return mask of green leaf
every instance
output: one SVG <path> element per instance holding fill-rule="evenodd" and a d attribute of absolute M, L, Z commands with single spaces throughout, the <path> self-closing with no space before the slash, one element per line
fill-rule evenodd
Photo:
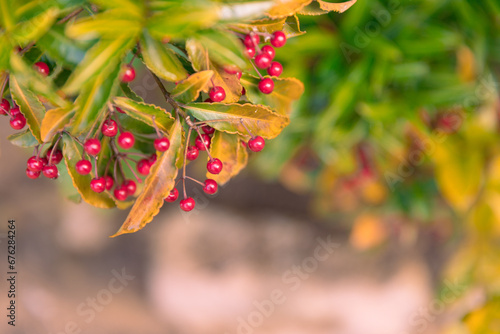
<path fill-rule="evenodd" d="M 26 148 L 33 147 L 39 144 L 39 143 L 33 135 L 29 129 L 24 130 L 24 131 L 13 134 L 7 137 L 8 140 L 13 144 L 17 146 Z"/>
<path fill-rule="evenodd" d="M 112 237 L 127 233 L 132 233 L 141 229 L 147 224 L 158 214 L 161 207 L 164 204 L 164 200 L 174 187 L 175 181 L 178 171 L 176 164 L 178 160 L 182 158 L 182 138 L 183 128 L 179 120 L 176 121 L 171 129 L 170 143 L 171 143 L 169 150 L 158 155 L 157 161 L 152 167 L 150 173 L 146 179 L 143 190 L 137 199 L 126 220 L 117 232 Z"/>
<path fill-rule="evenodd" d="M 228 32 L 217 30 L 206 30 L 201 32 L 200 32 L 193 37 L 206 51 L 212 61 L 221 66 L 230 65 L 234 65 L 240 68 L 246 68 L 247 62 L 243 55 L 243 48 L 242 44 L 235 35 Z"/>
<path fill-rule="evenodd" d="M 215 180 L 220 185 L 222 185 L 229 181 L 232 177 L 236 176 L 246 165 L 248 161 L 248 153 L 245 147 L 243 147 L 240 140 L 237 135 L 231 135 L 224 132 L 216 131 L 211 140 L 210 152 L 212 156 L 221 160 L 223 164 L 222 172 L 216 175 L 208 173 L 206 177 Z"/>
<path fill-rule="evenodd" d="M 63 152 L 65 164 L 74 186 L 85 201 L 86 202 L 94 206 L 101 208 L 112 208 L 116 206 L 114 200 L 106 193 L 95 193 L 90 187 L 90 183 L 92 178 L 91 174 L 86 175 L 82 175 L 77 172 L 75 167 L 77 162 L 83 159 L 82 153 L 82 147 L 70 136 L 66 134 L 63 134 Z"/>
<path fill-rule="evenodd" d="M 245 125 L 253 135 L 269 139 L 276 137 L 289 122 L 289 117 L 272 112 L 268 107 L 260 105 L 245 104 L 203 103 L 192 103 L 185 106 L 185 108 L 191 116 L 201 121 L 215 121 L 209 123 L 212 128 L 231 134 L 239 134 L 249 139 L 250 135 L 245 128 Z"/>
<path fill-rule="evenodd" d="M 47 142 L 51 140 L 55 133 L 63 129 L 68 125 L 75 114 L 74 108 L 59 108 L 53 109 L 47 111 L 42 121 L 41 128 L 41 137 L 43 142 Z"/>
<path fill-rule="evenodd" d="M 130 12 L 120 9 L 112 9 L 93 16 L 83 18 L 72 24 L 68 24 L 66 28 L 66 34 L 69 38 L 84 40 L 91 40 L 96 38 L 111 39 L 120 38 L 123 36 L 133 38 L 138 35 L 141 29 L 140 13 L 135 13 L 135 15 L 131 15 Z"/>
<path fill-rule="evenodd" d="M 236 75 L 227 73 L 222 66 L 214 63 L 209 59 L 207 49 L 203 47 L 200 42 L 193 39 L 189 39 L 186 43 L 186 48 L 193 67 L 197 71 L 212 70 L 214 73 L 213 81 L 214 85 L 223 87 L 226 93 L 226 97 L 224 101 L 229 103 L 238 101 L 241 95 L 242 87 L 239 80 Z"/>
<path fill-rule="evenodd" d="M 120 67 L 116 66 L 113 72 L 109 74 L 99 74 L 94 81 L 88 82 L 82 89 L 80 94 L 75 102 L 77 109 L 76 115 L 71 124 L 71 133 L 76 136 L 90 130 L 94 123 L 98 123 L 104 118 L 107 108 L 107 104 L 111 97 L 115 95 L 118 87 L 118 78 Z"/>
<path fill-rule="evenodd" d="M 112 100 L 114 104 L 122 109 L 127 115 L 148 125 L 154 128 L 154 123 L 161 130 L 167 133 L 174 123 L 174 118 L 164 109 L 155 105 L 136 101 L 123 97 L 116 97 Z M 155 119 L 155 122 L 153 122 L 153 115 Z"/>
<path fill-rule="evenodd" d="M 42 142 L 41 137 L 40 131 L 41 125 L 45 112 L 45 108 L 34 94 L 24 87 L 19 84 L 15 75 L 12 75 L 9 80 L 10 86 L 10 90 L 14 100 L 19 107 L 21 112 L 25 117 L 30 130 L 35 138 L 41 143 Z"/>
<path fill-rule="evenodd" d="M 191 3 L 181 1 L 179 2 L 169 2 L 166 7 L 152 15 L 147 21 L 147 28 L 150 34 L 159 39 L 167 36 L 173 38 L 191 36 L 194 32 L 208 28 L 217 22 L 219 15 L 219 7 L 216 3 L 206 2 Z"/>
<path fill-rule="evenodd" d="M 9 0 L 0 0 L 0 13 L 1 25 L 6 28 L 7 31 L 11 31 L 15 24 L 14 20 L 16 16 L 15 16 L 13 8 L 13 1 Z"/>
<path fill-rule="evenodd" d="M 199 95 L 201 91 L 207 92 L 210 85 L 210 80 L 213 76 L 214 72 L 210 70 L 205 71 L 197 72 L 191 75 L 186 79 L 177 84 L 171 93 L 172 97 L 179 102 L 184 103 L 189 103 L 195 101 Z"/>
<path fill-rule="evenodd" d="M 32 41 L 36 41 L 48 31 L 54 22 L 57 17 L 59 13 L 58 9 L 54 7 L 50 7 L 40 14 L 27 21 L 19 23 L 15 26 L 11 35 L 14 41 L 20 45 L 24 45 Z"/>
<path fill-rule="evenodd" d="M 121 82 L 120 87 L 124 95 L 129 98 L 135 101 L 140 102 L 144 102 L 144 100 L 138 95 L 133 91 L 127 83 L 122 83 Z"/>
<path fill-rule="evenodd" d="M 106 77 L 116 70 L 116 67 L 125 53 L 134 43 L 134 38 L 128 37 L 121 37 L 111 40 L 101 40 L 86 53 L 85 57 L 69 78 L 63 90 L 67 94 L 72 94 L 78 92 L 87 82 L 95 80 L 95 76 L 97 75 Z"/>
<path fill-rule="evenodd" d="M 37 45 L 52 58 L 63 64 L 74 66 L 78 65 L 84 58 L 87 48 L 84 43 L 80 43 L 69 38 L 64 33 L 64 26 L 60 25 L 57 25 L 53 27 L 43 36 L 37 41 Z"/>
<path fill-rule="evenodd" d="M 305 32 L 300 30 L 300 23 L 298 17 L 294 15 L 287 18 L 285 24 L 283 28 L 283 32 L 286 34 L 287 38 L 290 38 L 298 36 L 305 34 Z"/>
<path fill-rule="evenodd" d="M 159 77 L 172 82 L 180 81 L 186 78 L 188 74 L 180 61 L 173 51 L 168 48 L 161 42 L 154 39 L 145 31 L 141 39 L 141 51 L 145 65 Z"/>
<path fill-rule="evenodd" d="M 272 77 L 275 86 L 273 92 L 270 94 L 262 94 L 258 88 L 259 78 L 245 73 L 240 80 L 246 91 L 246 96 L 252 103 L 257 104 L 267 105 L 280 114 L 285 115 L 289 115 L 291 110 L 291 105 L 294 100 L 298 100 L 304 91 L 304 85 L 298 80 L 294 78 L 280 78 Z"/>

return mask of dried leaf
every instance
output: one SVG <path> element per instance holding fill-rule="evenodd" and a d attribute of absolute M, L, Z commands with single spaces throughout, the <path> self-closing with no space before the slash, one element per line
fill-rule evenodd
<path fill-rule="evenodd" d="M 189 103 L 195 101 L 199 95 L 201 91 L 207 92 L 211 81 L 209 80 L 214 76 L 214 72 L 210 70 L 205 71 L 197 72 L 191 75 L 186 79 L 177 84 L 171 94 L 173 98 L 182 103 Z"/>

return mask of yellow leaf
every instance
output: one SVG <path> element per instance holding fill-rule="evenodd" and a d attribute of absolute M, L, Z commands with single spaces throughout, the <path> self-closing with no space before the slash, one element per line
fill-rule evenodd
<path fill-rule="evenodd" d="M 207 92 L 210 84 L 210 80 L 213 76 L 214 72 L 210 70 L 205 71 L 197 72 L 191 75 L 183 81 L 179 82 L 173 90 L 171 94 L 173 98 L 182 103 L 188 103 L 192 102 L 197 99 L 201 91 Z"/>
<path fill-rule="evenodd" d="M 248 160 L 248 153 L 245 147 L 243 147 L 237 135 L 232 135 L 219 131 L 214 134 L 211 143 L 210 152 L 213 157 L 220 159 L 223 163 L 223 168 L 220 174 L 216 175 L 207 172 L 207 178 L 213 179 L 220 185 L 222 185 L 229 181 L 232 177 L 236 176 L 246 165 Z"/>
<path fill-rule="evenodd" d="M 317 0 L 320 6 L 320 8 L 328 12 L 333 11 L 340 13 L 342 13 L 349 9 L 351 6 L 355 4 L 357 0 L 353 0 L 341 3 L 331 3 L 326 1 L 318 0 Z"/>
<path fill-rule="evenodd" d="M 175 179 L 178 172 L 176 165 L 177 161 L 182 158 L 182 138 L 183 126 L 177 118 L 170 132 L 170 148 L 165 152 L 159 155 L 156 162 L 151 169 L 150 173 L 146 179 L 144 187 L 131 210 L 126 220 L 117 232 L 110 237 L 114 237 L 128 233 L 133 233 L 141 229 L 147 224 L 157 215 L 167 196 L 174 186 Z"/>
<path fill-rule="evenodd" d="M 47 111 L 41 125 L 41 137 L 44 142 L 50 141 L 52 137 L 57 131 L 61 130 L 68 125 L 71 119 L 75 113 L 73 108 L 59 108 L 53 109 Z"/>
<path fill-rule="evenodd" d="M 312 0 L 277 0 L 274 5 L 266 14 L 271 18 L 276 18 L 287 17 L 293 15 L 312 2 Z"/>

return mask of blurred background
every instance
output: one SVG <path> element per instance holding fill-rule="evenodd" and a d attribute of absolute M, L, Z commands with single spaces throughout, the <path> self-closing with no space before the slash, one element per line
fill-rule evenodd
<path fill-rule="evenodd" d="M 306 35 L 291 39 L 276 57 L 285 65 L 284 77 L 296 77 L 305 83 L 305 94 L 295 106 L 290 125 L 259 154 L 252 156 L 251 166 L 212 197 L 207 198 L 199 188 L 192 188 L 198 209 L 185 214 L 175 205 L 165 205 L 159 215 L 141 232 L 109 239 L 126 218 L 126 212 L 100 210 L 83 203 L 78 205 L 64 199 L 65 190 L 44 177 L 34 182 L 25 177 L 24 166 L 30 152 L 20 150 L 4 140 L 0 144 L 0 210 L 2 218 L 0 248 L 6 249 L 7 219 L 16 219 L 18 247 L 18 326 L 8 328 L 3 314 L 2 333 L 33 334 L 90 333 L 94 334 L 221 333 L 310 333 L 374 334 L 433 333 L 500 333 L 500 152 L 499 137 L 500 3 L 496 0 L 405 0 L 359 1 L 344 14 L 299 18 Z M 143 76 L 131 88 L 150 90 L 151 78 Z M 2 138 L 13 132 L 5 122 L 0 122 Z M 1 280 L 2 301 L 9 286 Z M 199 166 L 191 166 L 194 175 L 203 175 Z M 145 99 L 153 101 L 159 97 L 151 95 Z"/>

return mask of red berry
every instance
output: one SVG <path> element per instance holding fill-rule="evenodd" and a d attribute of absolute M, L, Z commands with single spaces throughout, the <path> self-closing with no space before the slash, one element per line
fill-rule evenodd
<path fill-rule="evenodd" d="M 261 50 L 263 53 L 268 54 L 272 61 L 274 59 L 275 55 L 275 51 L 273 47 L 269 45 L 266 45 L 262 47 Z"/>
<path fill-rule="evenodd" d="M 125 131 L 127 132 L 122 132 L 118 138 L 118 145 L 124 149 L 129 149 L 133 147 L 135 142 L 135 138 L 133 134 L 129 132 Z"/>
<path fill-rule="evenodd" d="M 113 137 L 117 135 L 118 129 L 117 123 L 113 120 L 112 119 L 108 119 L 104 121 L 101 128 L 101 132 L 102 132 L 104 136 L 111 137 Z"/>
<path fill-rule="evenodd" d="M 84 149 L 88 154 L 92 156 L 96 156 L 100 153 L 101 149 L 101 143 L 98 139 L 92 138 L 94 139 L 88 139 L 84 144 Z"/>
<path fill-rule="evenodd" d="M 154 163 L 157 161 L 157 157 L 156 153 L 153 153 L 149 159 L 149 161 L 151 166 L 155 164 Z"/>
<path fill-rule="evenodd" d="M 194 209 L 195 205 L 195 202 L 193 198 L 189 197 L 180 201 L 180 208 L 184 211 L 188 212 Z"/>
<path fill-rule="evenodd" d="M 198 149 L 199 150 L 203 151 L 210 148 L 211 140 L 210 136 L 209 136 L 206 134 L 202 134 L 200 138 L 200 136 L 197 136 L 195 140 L 195 144 Z"/>
<path fill-rule="evenodd" d="M 41 159 L 40 159 L 35 156 L 33 156 L 29 158 L 27 162 L 27 169 L 34 172 L 39 172 L 43 170 L 44 165 Z"/>
<path fill-rule="evenodd" d="M 241 143 L 241 145 L 245 148 L 247 148 L 247 143 L 246 142 L 242 140 Z"/>
<path fill-rule="evenodd" d="M 26 170 L 26 175 L 31 179 L 37 179 L 40 175 L 40 171 L 34 172 L 36 171 L 33 171 L 28 168 Z"/>
<path fill-rule="evenodd" d="M 116 111 L 118 111 L 120 113 L 125 114 L 125 112 L 120 108 L 119 107 L 115 107 Z"/>
<path fill-rule="evenodd" d="M 10 124 L 12 128 L 16 130 L 20 130 L 24 128 L 26 124 L 26 121 L 25 116 L 19 113 L 11 118 L 10 120 Z"/>
<path fill-rule="evenodd" d="M 136 183 L 132 180 L 126 180 L 123 185 L 127 191 L 127 192 L 129 196 L 133 196 L 135 193 L 137 188 Z"/>
<path fill-rule="evenodd" d="M 8 100 L 4 99 L 3 98 L 0 104 L 0 114 L 3 115 L 7 114 L 10 110 L 10 104 Z"/>
<path fill-rule="evenodd" d="M 165 199 L 166 202 L 175 202 L 177 199 L 179 194 L 177 189 L 175 188 L 172 190 L 171 190 L 169 194 Z"/>
<path fill-rule="evenodd" d="M 255 65 L 259 68 L 264 69 L 268 68 L 271 64 L 272 58 L 266 53 L 259 53 L 255 58 Z"/>
<path fill-rule="evenodd" d="M 255 55 L 256 51 L 254 47 L 248 47 L 248 45 L 245 49 L 244 53 L 247 58 L 252 59 Z"/>
<path fill-rule="evenodd" d="M 53 149 L 49 149 L 46 154 L 48 160 L 49 158 L 51 159 L 50 163 L 56 165 L 60 163 L 62 161 L 63 157 L 61 150 L 52 148 Z"/>
<path fill-rule="evenodd" d="M 11 117 L 13 117 L 19 114 L 20 114 L 20 108 L 18 106 L 14 106 L 10 111 L 11 115 Z"/>
<path fill-rule="evenodd" d="M 265 140 L 260 136 L 256 136 L 248 141 L 248 146 L 250 150 L 254 152 L 258 152 L 262 150 L 265 146 Z"/>
<path fill-rule="evenodd" d="M 275 31 L 272 35 L 271 39 L 271 43 L 273 46 L 278 48 L 284 46 L 286 43 L 287 38 L 286 37 L 285 33 L 284 33 L 281 31 Z"/>
<path fill-rule="evenodd" d="M 186 159 L 191 161 L 195 160 L 198 156 L 199 155 L 199 151 L 197 147 L 195 146 L 190 146 L 187 148 L 187 152 Z"/>
<path fill-rule="evenodd" d="M 91 172 L 92 166 L 91 162 L 83 159 L 83 160 L 78 161 L 75 166 L 77 173 L 79 173 L 81 175 L 87 175 Z"/>
<path fill-rule="evenodd" d="M 279 62 L 273 61 L 270 66 L 267 70 L 267 71 L 270 76 L 274 76 L 279 77 L 281 74 L 283 70 L 283 69 L 282 65 Z"/>
<path fill-rule="evenodd" d="M 160 138 L 158 138 L 154 140 L 154 146 L 157 151 L 163 152 L 167 151 L 170 145 L 170 142 L 168 138 L 164 137 Z"/>
<path fill-rule="evenodd" d="M 242 87 L 241 95 L 245 95 L 246 94 L 246 90 L 245 87 Z"/>
<path fill-rule="evenodd" d="M 274 83 L 272 79 L 270 78 L 264 78 L 259 82 L 258 86 L 260 91 L 265 94 L 269 94 L 273 91 L 274 87 Z"/>
<path fill-rule="evenodd" d="M 126 188 L 127 187 L 121 186 L 115 188 L 114 193 L 115 198 L 120 201 L 124 201 L 126 200 L 128 196 L 128 192 Z"/>
<path fill-rule="evenodd" d="M 215 158 L 213 159 L 211 159 L 207 164 L 207 169 L 209 173 L 214 174 L 219 174 L 222 170 L 223 169 L 223 165 L 221 161 L 219 159 Z"/>
<path fill-rule="evenodd" d="M 215 102 L 220 102 L 224 100 L 226 96 L 226 94 L 224 88 L 220 86 L 214 86 L 209 92 L 209 96 L 212 101 Z"/>
<path fill-rule="evenodd" d="M 35 69 L 43 76 L 45 76 L 45 77 L 49 75 L 49 68 L 47 64 L 43 62 L 38 62 L 34 64 Z"/>
<path fill-rule="evenodd" d="M 211 194 L 211 195 L 216 193 L 218 188 L 218 185 L 216 181 L 212 179 L 208 179 L 204 181 L 205 185 L 203 188 L 203 189 L 207 194 Z"/>
<path fill-rule="evenodd" d="M 256 34 L 249 34 L 245 36 L 243 42 L 245 46 L 250 47 L 256 47 L 260 42 L 260 37 Z"/>
<path fill-rule="evenodd" d="M 98 193 L 102 193 L 106 188 L 106 179 L 103 177 L 99 177 L 101 178 L 96 178 L 92 179 L 90 183 L 90 187 L 94 192 Z"/>
<path fill-rule="evenodd" d="M 149 159 L 143 159 L 139 161 L 136 166 L 138 172 L 142 175 L 148 175 L 150 171 L 151 165 L 151 163 Z"/>
<path fill-rule="evenodd" d="M 203 127 L 202 125 L 202 129 L 205 134 L 209 135 L 214 133 L 215 131 L 216 130 L 208 125 L 204 125 Z"/>
<path fill-rule="evenodd" d="M 110 176 L 104 176 L 105 185 L 105 189 L 108 190 L 112 189 L 112 188 L 114 184 L 114 179 Z"/>
<path fill-rule="evenodd" d="M 43 167 L 43 172 L 44 176 L 51 179 L 55 179 L 59 176 L 58 169 L 55 165 L 48 165 Z"/>
<path fill-rule="evenodd" d="M 44 167 L 47 165 L 48 165 L 48 159 L 44 157 L 39 159 L 41 160 Z"/>
<path fill-rule="evenodd" d="M 124 65 L 122 68 L 121 81 L 126 83 L 130 82 L 134 80 L 136 75 L 134 67 L 131 65 Z"/>

